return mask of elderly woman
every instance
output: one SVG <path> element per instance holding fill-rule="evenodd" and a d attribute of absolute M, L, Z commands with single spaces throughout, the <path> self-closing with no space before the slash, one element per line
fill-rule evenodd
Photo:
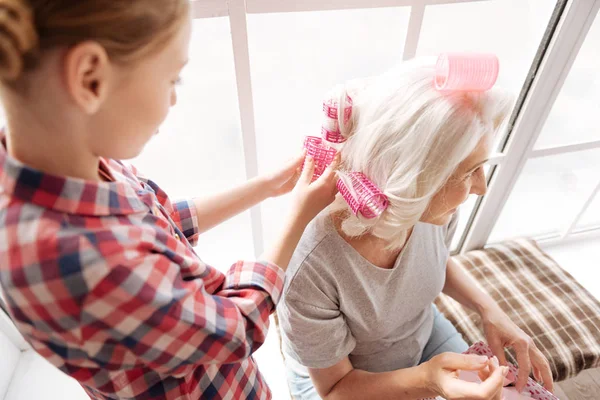
<path fill-rule="evenodd" d="M 481 91 L 438 91 L 434 84 L 434 67 L 413 60 L 358 85 L 347 85 L 334 96 L 343 108 L 347 93 L 352 100 L 352 118 L 345 124 L 340 120 L 342 136 L 347 139 L 340 149 L 342 171 L 361 172 L 388 197 L 389 205 L 378 217 L 369 219 L 352 212 L 341 195 L 307 227 L 290 265 L 279 313 L 289 386 L 295 399 L 417 399 L 441 395 L 447 399 L 500 399 L 505 368 L 497 368 L 498 362 L 459 354 L 469 346 L 433 304 L 434 299 L 442 292 L 481 314 L 487 340 L 502 365 L 505 346 L 516 348 L 520 367 L 517 388 L 522 389 L 531 370 L 551 390 L 552 379 L 548 363 L 529 337 L 508 318 L 487 294 L 481 291 L 449 256 L 449 246 L 457 226 L 457 210 L 470 194 L 483 195 L 487 189 L 483 166 L 489 157 L 494 136 L 508 116 L 511 99 L 496 89 Z M 458 379 L 457 370 L 479 371 L 483 382 L 469 383 Z"/>

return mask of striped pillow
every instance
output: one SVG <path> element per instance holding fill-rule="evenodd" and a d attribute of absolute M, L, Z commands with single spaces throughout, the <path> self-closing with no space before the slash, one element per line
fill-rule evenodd
<path fill-rule="evenodd" d="M 484 250 L 473 251 L 453 258 L 477 281 L 479 286 L 493 297 L 513 321 L 522 329 L 533 338 L 537 346 L 549 360 L 555 381 L 567 379 L 576 375 L 584 369 L 600 366 L 600 303 L 538 247 L 533 240 L 521 239 L 488 247 Z M 457 328 L 469 344 L 484 340 L 479 315 L 463 307 L 452 299 L 442 294 L 436 301 L 436 305 Z M 507 352 L 508 360 L 516 364 L 516 359 L 511 351 Z"/>

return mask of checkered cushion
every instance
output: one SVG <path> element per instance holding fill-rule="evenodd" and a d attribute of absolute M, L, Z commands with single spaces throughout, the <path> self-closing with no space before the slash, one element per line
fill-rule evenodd
<path fill-rule="evenodd" d="M 479 286 L 493 297 L 512 320 L 534 339 L 537 346 L 549 360 L 555 380 L 560 381 L 574 376 L 584 369 L 600 366 L 600 303 L 538 247 L 533 240 L 521 239 L 492 246 L 483 250 L 474 251 L 453 258 L 477 281 Z M 472 344 L 484 339 L 479 316 L 445 295 L 441 295 L 436 301 L 438 307 L 462 334 L 466 341 Z M 514 354 L 507 352 L 509 360 L 515 362 Z"/>

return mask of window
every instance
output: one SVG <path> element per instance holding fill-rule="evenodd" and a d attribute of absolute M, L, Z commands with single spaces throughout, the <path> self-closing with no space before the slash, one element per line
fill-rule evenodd
<path fill-rule="evenodd" d="M 600 54 L 597 49 L 600 41 L 600 20 L 597 18 L 590 30 L 548 118 L 535 147 L 538 149 L 569 144 L 600 140 L 600 114 L 599 110 L 600 100 Z"/>
<path fill-rule="evenodd" d="M 594 229 L 598 229 L 600 226 L 600 196 L 598 193 L 598 188 L 595 195 L 584 214 L 582 216 L 577 226 L 578 230 Z"/>
<path fill-rule="evenodd" d="M 493 0 L 495 1 L 472 2 L 426 6 L 417 55 L 429 55 L 449 51 L 483 52 L 496 54 L 500 60 L 500 70 L 498 85 L 518 96 L 529 71 L 555 5 L 555 1 L 541 0 Z"/>
<path fill-rule="evenodd" d="M 597 173 L 600 169 L 600 148 L 586 151 L 532 159 L 528 161 L 519 178 L 490 237 L 490 241 L 495 242 L 514 237 L 523 236 L 541 237 L 554 234 L 558 235 L 566 230 L 594 189 L 599 178 Z"/>
<path fill-rule="evenodd" d="M 299 13 L 269 14 L 248 15 L 248 26 L 250 57 L 255 108 L 259 171 L 264 172 L 279 167 L 289 158 L 301 152 L 304 135 L 320 135 L 323 96 L 334 86 L 354 78 L 365 77 L 383 72 L 401 60 L 410 11 L 410 7 L 394 8 L 305 12 Z M 270 243 L 281 228 L 281 219 L 285 214 L 289 203 L 286 198 L 269 200 L 262 208 L 265 242 Z"/>
<path fill-rule="evenodd" d="M 526 235 L 538 238 L 565 238 L 573 232 L 598 228 L 600 205 L 597 194 L 600 183 L 600 138 L 598 105 L 600 101 L 600 59 L 597 50 L 597 42 L 600 38 L 600 19 L 596 18 L 587 35 L 584 42 L 560 91 L 524 168 L 502 211 L 490 237 L 493 242 L 513 237 Z"/>
<path fill-rule="evenodd" d="M 501 1 L 469 2 L 457 4 L 434 5 L 425 7 L 423 23 L 417 49 L 417 56 L 435 55 L 447 51 L 483 52 L 496 54 L 500 60 L 500 72 L 497 85 L 513 94 L 516 99 L 525 81 L 555 6 L 555 2 L 544 0 L 503 0 Z M 466 232 L 470 225 L 478 202 L 473 194 L 461 208 L 459 224 L 452 245 L 453 250 L 460 248 Z M 496 143 L 503 142 L 503 133 L 496 138 Z M 491 173 L 488 167 L 487 176 Z M 509 26 L 505 21 L 511 21 Z"/>
<path fill-rule="evenodd" d="M 182 84 L 178 89 L 178 102 L 161 128 L 159 133 L 133 163 L 146 175 L 156 181 L 173 199 L 207 195 L 230 187 L 235 183 L 241 183 L 246 179 L 233 56 L 229 18 L 195 19 L 190 50 L 190 63 L 183 71 Z M 223 270 L 240 258 L 254 259 L 249 213 L 245 213 L 202 235 L 198 246 L 201 257 L 207 262 Z"/>
<path fill-rule="evenodd" d="M 321 121 L 320 103 L 324 94 L 333 86 L 351 79 L 373 75 L 384 71 L 402 59 L 411 15 L 411 7 L 324 11 L 313 11 L 298 13 L 248 14 L 248 33 L 256 123 L 259 171 L 264 172 L 280 165 L 288 158 L 300 150 L 303 136 L 318 134 Z M 466 2 L 458 4 L 429 5 L 425 7 L 420 33 L 417 37 L 417 56 L 435 55 L 445 51 L 484 51 L 498 54 L 502 64 L 499 84 L 517 95 L 526 78 L 556 3 L 542 0 L 512 1 L 508 4 L 504 1 Z M 278 223 L 288 204 L 284 198 L 267 201 L 263 208 L 262 220 L 266 243 L 278 232 Z M 465 230 L 469 225 L 477 199 L 470 199 L 463 207 L 454 245 L 458 246 Z M 505 20 L 512 21 L 509 30 Z"/>
<path fill-rule="evenodd" d="M 600 38 L 600 22 L 596 21 L 588 33 L 588 28 L 597 11 L 596 2 L 551 0 L 407 0 L 400 3 L 388 0 L 335 0 L 295 2 L 206 0 L 192 2 L 195 18 L 190 64 L 183 73 L 184 84 L 179 90 L 179 101 L 162 128 L 135 163 L 147 175 L 158 182 L 175 198 L 197 196 L 227 188 L 259 170 L 260 174 L 278 167 L 300 151 L 303 135 L 319 135 L 322 97 L 335 84 L 385 71 L 405 56 L 432 56 L 444 51 L 476 51 L 497 53 L 502 63 L 499 84 L 516 95 L 529 95 L 523 87 L 555 66 L 538 61 L 549 55 L 564 62 L 568 76 L 555 102 L 550 100 L 548 117 L 534 146 L 526 142 L 494 157 L 490 191 L 484 200 L 471 198 L 463 207 L 454 246 L 463 250 L 484 245 L 489 237 L 498 240 L 518 235 L 555 235 L 566 230 L 589 229 L 599 222 L 598 178 L 593 175 L 600 149 L 599 118 L 595 108 L 600 99 L 600 59 L 594 45 Z M 263 244 L 261 235 L 252 235 L 262 228 L 265 241 L 270 243 L 279 230 L 280 220 L 288 206 L 288 199 L 269 199 L 262 207 L 262 215 L 246 213 L 201 236 L 200 253 L 209 262 L 224 268 L 233 260 L 227 258 L 233 245 L 236 257 L 251 257 Z M 562 34 L 575 38 L 562 50 L 550 45 Z M 579 51 L 578 37 L 588 35 L 572 67 L 567 51 Z M 572 22 L 547 26 L 568 13 Z M 522 217 L 531 201 L 544 203 Z M 512 132 L 510 140 L 522 140 L 526 132 Z M 514 160 L 525 166 L 510 172 Z M 240 84 L 252 90 L 237 92 Z M 521 154 L 521 159 L 510 157 L 509 152 Z M 476 242 L 467 238 L 467 234 L 478 237 Z M 507 200 L 501 194 L 509 192 L 514 188 Z M 514 116 L 526 114 L 521 108 Z M 541 217 L 551 212 L 554 218 Z"/>

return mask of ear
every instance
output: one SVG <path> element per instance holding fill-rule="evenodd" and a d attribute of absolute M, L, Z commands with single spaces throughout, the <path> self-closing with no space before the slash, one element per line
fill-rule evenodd
<path fill-rule="evenodd" d="M 64 64 L 64 68 L 65 80 L 69 94 L 74 102 L 87 114 L 94 114 L 100 107 L 107 96 L 112 67 L 107 53 L 103 46 L 96 42 L 87 41 L 79 44 L 74 47 L 69 49 L 65 57 Z"/>

